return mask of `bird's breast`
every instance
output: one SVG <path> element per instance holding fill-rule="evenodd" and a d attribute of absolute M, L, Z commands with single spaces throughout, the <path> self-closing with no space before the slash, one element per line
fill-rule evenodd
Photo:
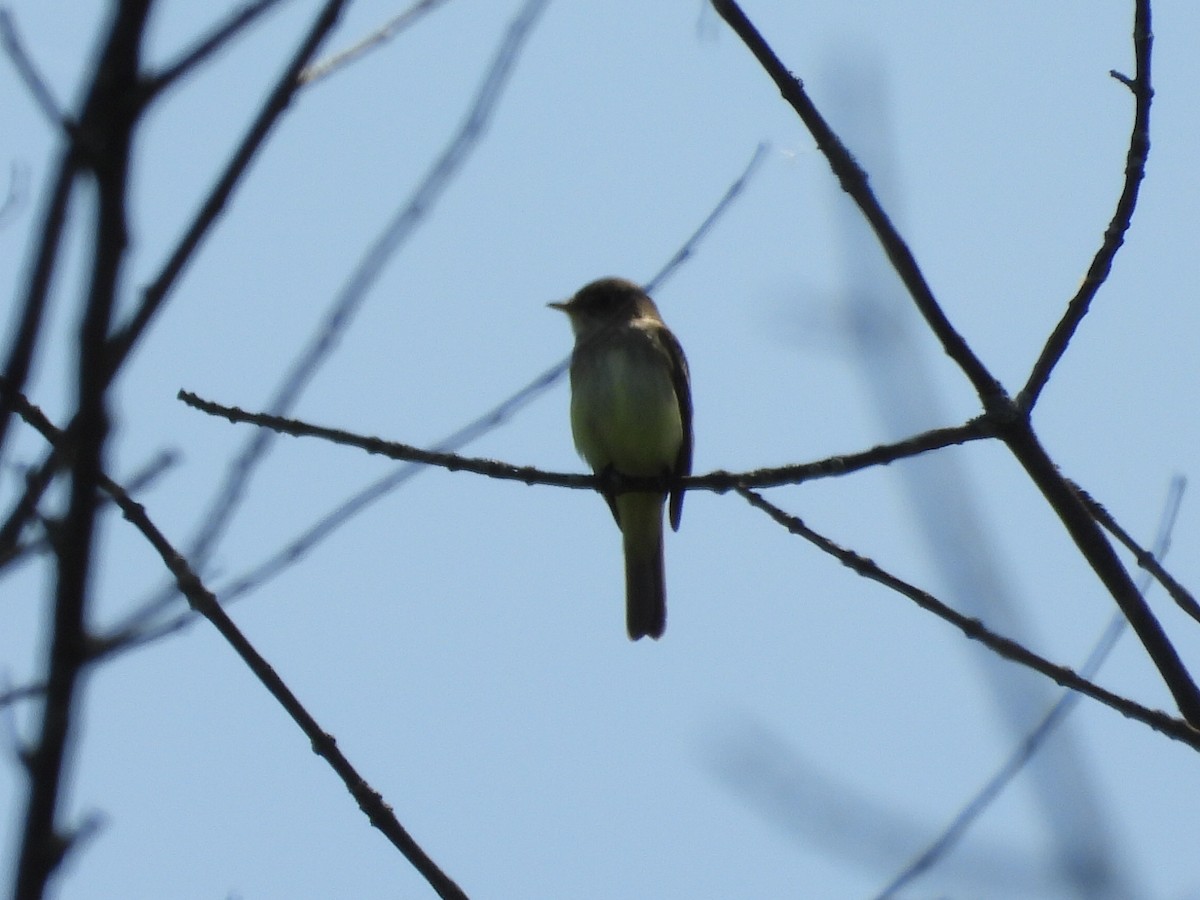
<path fill-rule="evenodd" d="M 571 410 L 572 427 L 577 449 L 596 472 L 610 466 L 623 474 L 639 476 L 657 476 L 672 467 L 682 441 L 682 423 L 679 404 L 672 382 L 670 358 L 651 336 L 637 329 L 629 329 L 622 334 L 600 341 L 576 355 L 571 368 L 572 395 Z"/>

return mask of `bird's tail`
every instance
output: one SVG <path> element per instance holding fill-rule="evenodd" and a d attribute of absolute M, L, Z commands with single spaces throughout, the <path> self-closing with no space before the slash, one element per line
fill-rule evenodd
<path fill-rule="evenodd" d="M 627 626 L 629 636 L 633 641 L 645 636 L 658 639 L 665 629 L 666 608 L 663 545 L 663 514 L 664 498 L 659 494 L 627 493 L 616 497 L 623 537 L 626 576 Z"/>

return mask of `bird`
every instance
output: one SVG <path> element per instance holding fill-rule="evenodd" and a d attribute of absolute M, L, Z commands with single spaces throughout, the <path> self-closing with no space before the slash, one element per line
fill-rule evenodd
<path fill-rule="evenodd" d="M 663 515 L 669 494 L 669 519 L 673 530 L 679 529 L 684 493 L 679 480 L 691 473 L 693 446 L 693 411 L 688 363 L 678 340 L 665 324 L 654 302 L 640 286 L 623 278 L 607 277 L 588 283 L 567 300 L 547 305 L 568 315 L 575 339 L 569 370 L 571 390 L 570 418 L 575 447 L 600 480 L 600 488 L 622 533 L 625 566 L 627 631 L 630 639 L 660 638 L 665 630 L 666 602 L 663 545 Z M 664 489 L 651 492 L 616 491 L 613 476 L 663 479 Z"/>

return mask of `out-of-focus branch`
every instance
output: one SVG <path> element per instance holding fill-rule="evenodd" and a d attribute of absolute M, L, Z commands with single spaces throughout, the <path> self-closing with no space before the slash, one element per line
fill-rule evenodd
<path fill-rule="evenodd" d="M 10 167 L 10 174 L 8 186 L 3 199 L 0 203 L 0 229 L 4 228 L 24 206 L 28 190 L 28 172 L 27 167 L 14 161 Z"/>
<path fill-rule="evenodd" d="M 227 19 L 202 38 L 178 60 L 147 79 L 144 83 L 145 101 L 151 100 L 218 51 L 262 15 L 278 4 L 282 0 L 254 0 L 229 15 Z"/>
<path fill-rule="evenodd" d="M 40 228 L 40 237 L 22 302 L 22 312 L 3 372 L 8 387 L 17 391 L 23 391 L 34 356 L 47 304 L 52 277 L 62 241 L 68 204 L 80 163 L 72 143 L 62 151 L 58 160 L 54 183 L 50 191 Z M 0 403 L 0 460 L 11 419 L 12 408 L 6 400 Z"/>
<path fill-rule="evenodd" d="M 51 124 L 69 135 L 73 135 L 76 130 L 75 124 L 64 114 L 60 105 L 21 42 L 10 9 L 0 9 L 0 42 L 42 113 Z"/>
<path fill-rule="evenodd" d="M 68 749 L 76 715 L 81 673 L 88 663 L 86 627 L 97 508 L 96 486 L 103 473 L 109 430 L 106 366 L 106 346 L 128 244 L 127 193 L 134 133 L 140 118 L 140 107 L 133 100 L 138 89 L 142 46 L 151 0 L 126 0 L 116 7 L 107 37 L 93 71 L 74 146 L 87 147 L 81 162 L 94 175 L 95 199 L 89 231 L 92 244 L 88 285 L 77 338 L 76 411 L 72 418 L 67 512 L 55 530 L 56 576 L 45 693 L 37 742 L 26 758 L 29 786 L 13 896 L 25 900 L 44 896 L 52 877 L 75 838 L 61 831 L 58 821 L 62 787 L 68 775 Z M 20 380 L 10 379 L 7 394 L 19 389 Z"/>
<path fill-rule="evenodd" d="M 746 167 L 688 239 L 651 279 L 644 284 L 643 288 L 647 294 L 654 294 L 663 283 L 670 278 L 679 267 L 689 259 L 702 239 L 707 235 L 736 199 L 740 196 L 752 179 L 765 157 L 770 146 L 764 142 L 757 146 Z"/>
<path fill-rule="evenodd" d="M 36 513 L 36 505 L 55 474 L 63 465 L 59 446 L 68 446 L 71 438 L 64 433 L 63 439 L 47 453 L 41 464 L 28 472 L 26 489 L 0 530 L 0 571 L 25 556 L 46 551 L 49 547 L 49 537 L 44 537 L 18 545 L 20 529 L 29 523 Z M 125 482 L 127 491 L 132 495 L 148 488 L 179 461 L 180 455 L 175 450 L 162 450 L 131 474 Z M 4 694 L 0 694 L 0 709 L 4 706 Z M 21 404 L 28 402 L 21 396 Z"/>
<path fill-rule="evenodd" d="M 35 516 L 38 504 L 62 464 L 61 455 L 57 449 L 52 449 L 38 466 L 30 469 L 26 474 L 26 484 L 25 489 L 0 528 L 0 568 L 4 567 L 17 558 L 21 552 L 18 545 L 22 532 Z"/>

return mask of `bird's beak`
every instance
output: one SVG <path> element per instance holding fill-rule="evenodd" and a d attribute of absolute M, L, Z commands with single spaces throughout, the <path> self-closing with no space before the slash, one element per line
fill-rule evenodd
<path fill-rule="evenodd" d="M 566 301 L 557 301 L 548 303 L 547 307 L 555 309 L 569 314 L 569 306 L 570 300 Z"/>

